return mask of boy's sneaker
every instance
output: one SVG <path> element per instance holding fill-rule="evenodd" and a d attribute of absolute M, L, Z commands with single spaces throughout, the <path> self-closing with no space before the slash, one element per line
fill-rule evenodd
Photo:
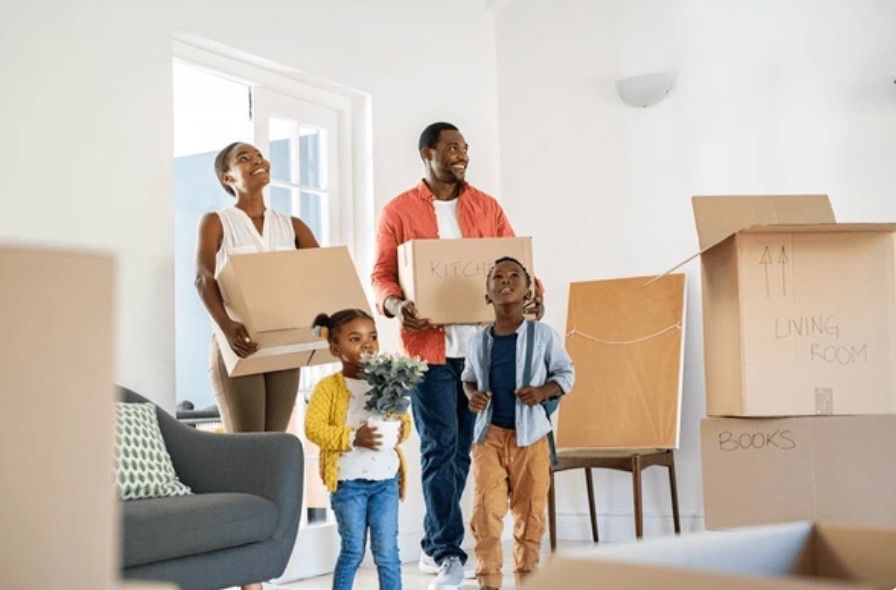
<path fill-rule="evenodd" d="M 444 558 L 440 566 L 438 576 L 428 585 L 428 590 L 457 590 L 463 581 L 464 577 L 463 565 L 457 555 Z"/>
<path fill-rule="evenodd" d="M 418 567 L 421 572 L 428 574 L 438 574 L 440 570 L 439 566 L 432 557 L 421 551 L 420 558 L 419 557 Z"/>

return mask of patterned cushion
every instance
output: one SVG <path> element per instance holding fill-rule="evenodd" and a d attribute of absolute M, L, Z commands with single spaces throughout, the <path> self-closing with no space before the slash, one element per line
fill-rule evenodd
<path fill-rule="evenodd" d="M 116 482 L 120 498 L 126 500 L 191 494 L 191 489 L 179 481 L 164 443 L 158 422 L 155 405 L 151 403 L 132 403 L 118 402 L 116 408 L 116 435 L 115 448 L 116 470 Z"/>

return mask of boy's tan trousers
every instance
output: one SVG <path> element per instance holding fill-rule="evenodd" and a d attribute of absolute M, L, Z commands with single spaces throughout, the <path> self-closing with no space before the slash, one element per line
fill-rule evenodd
<path fill-rule="evenodd" d="M 518 585 L 524 577 L 537 569 L 542 538 L 545 528 L 545 509 L 550 483 L 550 456 L 549 445 L 546 436 L 527 447 L 516 446 L 516 432 L 490 425 L 485 442 L 473 446 L 474 505 L 471 520 L 471 527 L 475 540 L 475 553 L 479 563 L 476 573 L 480 585 L 500 588 L 502 580 L 502 545 L 503 519 L 509 507 L 513 515 L 514 527 L 514 574 Z"/>

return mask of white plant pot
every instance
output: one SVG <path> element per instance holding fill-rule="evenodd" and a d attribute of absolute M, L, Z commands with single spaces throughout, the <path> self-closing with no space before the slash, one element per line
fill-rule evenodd
<path fill-rule="evenodd" d="M 367 424 L 372 427 L 376 427 L 377 431 L 382 437 L 381 442 L 380 451 L 394 449 L 398 444 L 399 434 L 401 423 L 401 419 L 391 419 L 380 416 L 372 416 L 367 420 Z"/>

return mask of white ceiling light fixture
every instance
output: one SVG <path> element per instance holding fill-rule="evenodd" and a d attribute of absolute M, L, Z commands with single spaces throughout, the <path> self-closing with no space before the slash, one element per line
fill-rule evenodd
<path fill-rule="evenodd" d="M 623 102 L 633 107 L 644 108 L 652 106 L 663 100 L 674 88 L 677 78 L 677 72 L 652 73 L 640 75 L 621 79 L 616 82 L 616 89 Z"/>

